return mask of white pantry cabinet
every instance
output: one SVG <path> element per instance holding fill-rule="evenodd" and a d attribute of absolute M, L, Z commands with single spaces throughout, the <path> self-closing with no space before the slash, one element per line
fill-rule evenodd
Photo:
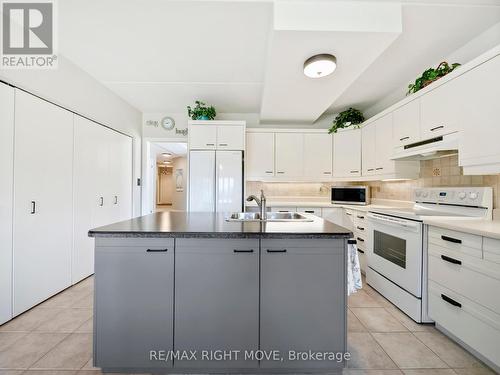
<path fill-rule="evenodd" d="M 303 168 L 304 152 L 303 143 L 304 137 L 302 133 L 275 133 L 275 151 L 276 175 L 277 177 L 294 178 L 300 178 L 303 174 Z"/>
<path fill-rule="evenodd" d="M 246 135 L 246 145 L 247 151 L 245 157 L 246 178 L 252 180 L 262 178 L 274 177 L 275 173 L 274 165 L 275 155 L 275 148 L 274 133 L 268 132 L 259 133 L 257 132 L 248 132 Z"/>
<path fill-rule="evenodd" d="M 189 143 L 189 148 L 192 150 L 212 150 L 216 149 L 223 150 L 245 150 L 245 121 L 223 121 L 211 120 L 209 121 L 189 121 L 189 129 L 188 133 Z"/>
<path fill-rule="evenodd" d="M 15 104 L 14 201 L 13 306 L 15 316 L 71 285 L 71 267 L 72 221 L 73 217 L 72 204 L 73 114 L 63 109 L 20 90 L 16 90 Z"/>
<path fill-rule="evenodd" d="M 303 133 L 304 141 L 303 161 L 304 165 L 304 176 L 312 180 L 318 180 L 331 179 L 332 173 L 333 144 L 331 134 L 322 133 Z"/>
<path fill-rule="evenodd" d="M 0 84 L 0 173 L 1 177 L 0 184 L 0 325 L 12 318 L 12 244 L 13 182 L 14 113 L 14 105 L 15 89 L 5 84 Z"/>
<path fill-rule="evenodd" d="M 345 178 L 361 176 L 361 129 L 349 129 L 345 130 L 340 130 L 333 135 L 333 177 L 338 177 Z"/>
<path fill-rule="evenodd" d="M 420 140 L 420 98 L 418 98 L 396 109 L 393 113 L 393 147 L 396 148 L 409 144 L 417 142 Z"/>

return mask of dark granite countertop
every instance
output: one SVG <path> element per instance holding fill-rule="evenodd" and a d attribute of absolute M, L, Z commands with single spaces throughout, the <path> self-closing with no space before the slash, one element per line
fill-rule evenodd
<path fill-rule="evenodd" d="M 162 237 L 179 238 L 348 238 L 353 235 L 349 230 L 315 216 L 309 215 L 315 220 L 311 222 L 229 222 L 225 220 L 228 214 L 176 212 L 160 212 L 89 230 L 89 237 L 129 237 L 158 238 Z"/>

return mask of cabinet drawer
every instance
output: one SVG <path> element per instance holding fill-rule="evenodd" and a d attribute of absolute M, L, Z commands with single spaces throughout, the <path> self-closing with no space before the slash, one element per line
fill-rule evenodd
<path fill-rule="evenodd" d="M 168 249 L 168 251 L 174 251 L 174 238 L 117 238 L 97 237 L 95 240 L 95 245 L 97 249 L 101 251 L 126 252 L 146 251 L 148 249 Z"/>
<path fill-rule="evenodd" d="M 358 254 L 360 266 L 360 269 L 362 273 L 366 273 L 367 261 L 367 257 L 366 253 L 361 252 L 359 248 L 358 249 Z"/>
<path fill-rule="evenodd" d="M 359 235 L 361 234 L 354 233 L 354 238 L 356 239 L 357 243 L 357 247 L 363 251 L 366 251 L 367 247 L 366 240 L 365 236 Z"/>
<path fill-rule="evenodd" d="M 323 209 L 316 207 L 317 208 L 311 207 L 297 207 L 297 212 L 302 213 L 315 214 L 313 215 L 320 216 L 320 218 L 322 214 L 321 210 Z"/>
<path fill-rule="evenodd" d="M 499 263 L 500 265 L 500 240 L 489 238 L 484 238 L 483 241 L 483 255 L 484 259 L 492 262 Z"/>
<path fill-rule="evenodd" d="M 238 254 L 249 253 L 258 254 L 259 250 L 259 239 L 236 239 L 232 240 L 226 239 L 203 239 L 189 238 L 183 239 L 181 238 L 176 240 L 176 253 L 179 254 L 187 253 L 214 254 Z M 203 246 L 199 246 L 201 242 Z"/>
<path fill-rule="evenodd" d="M 455 251 L 459 253 L 465 254 L 479 258 L 482 258 L 482 237 L 480 236 L 464 233 L 450 230 L 436 227 L 429 227 L 429 243 L 434 244 L 449 250 Z"/>
<path fill-rule="evenodd" d="M 271 208 L 271 212 L 296 212 L 296 207 L 278 207 L 276 206 Z"/>
<path fill-rule="evenodd" d="M 499 343 L 500 331 L 500 316 L 491 311 L 480 306 L 460 295 L 434 282 L 430 281 L 428 286 L 429 292 L 429 314 L 431 318 L 458 338 L 496 364 L 500 366 L 500 347 Z M 460 306 L 453 306 L 453 302 L 460 304 Z"/>
<path fill-rule="evenodd" d="M 497 290 L 500 290 L 500 266 L 471 256 L 461 254 L 431 245 L 429 248 L 429 279 L 438 283 L 462 295 L 475 302 L 492 310 L 500 313 L 500 295 Z"/>

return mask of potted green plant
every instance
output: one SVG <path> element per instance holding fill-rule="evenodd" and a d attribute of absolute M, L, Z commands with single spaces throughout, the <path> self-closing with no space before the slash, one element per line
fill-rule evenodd
<path fill-rule="evenodd" d="M 214 120 L 216 116 L 216 111 L 214 107 L 212 106 L 208 106 L 204 103 L 200 101 L 195 101 L 195 106 L 193 109 L 191 106 L 187 106 L 188 114 L 189 117 L 193 120 Z"/>
<path fill-rule="evenodd" d="M 331 128 L 329 129 L 329 133 L 336 133 L 338 129 L 345 128 L 363 123 L 365 119 L 361 111 L 351 107 L 337 114 L 337 115 L 333 121 Z"/>
<path fill-rule="evenodd" d="M 462 65 L 458 63 L 454 63 L 450 65 L 445 61 L 444 61 L 439 64 L 437 68 L 430 68 L 424 71 L 421 76 L 416 79 L 414 83 L 409 84 L 408 89 L 407 95 L 414 93 L 418 91 L 440 78 L 450 73 L 457 67 Z"/>

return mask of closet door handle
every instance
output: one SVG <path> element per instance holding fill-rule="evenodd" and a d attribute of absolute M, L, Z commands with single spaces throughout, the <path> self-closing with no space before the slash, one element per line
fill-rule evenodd
<path fill-rule="evenodd" d="M 104 202 L 102 195 L 99 199 L 99 206 L 101 206 L 102 207 L 104 203 Z"/>
<path fill-rule="evenodd" d="M 233 252 L 236 253 L 252 253 L 255 251 L 252 249 L 244 250 L 238 249 L 234 249 Z"/>
<path fill-rule="evenodd" d="M 36 212 L 36 203 L 35 201 L 31 201 L 31 210 L 30 214 L 35 214 Z"/>
<path fill-rule="evenodd" d="M 462 304 L 443 294 L 441 294 L 441 298 L 448 303 L 454 306 L 461 308 L 462 306 Z"/>
<path fill-rule="evenodd" d="M 461 244 L 462 242 L 462 240 L 454 238 L 448 236 L 442 235 L 441 238 L 442 240 L 454 243 Z"/>
<path fill-rule="evenodd" d="M 441 125 L 430 129 L 430 131 L 434 131 L 439 129 L 443 129 L 444 127 L 444 125 Z"/>
<path fill-rule="evenodd" d="M 114 199 L 114 204 L 117 205 L 118 203 L 118 198 L 115 194 Z"/>
<path fill-rule="evenodd" d="M 444 255 L 441 255 L 441 259 L 450 263 L 460 265 L 463 263 L 461 261 Z"/>
<path fill-rule="evenodd" d="M 166 249 L 148 249 L 145 251 L 150 252 L 167 252 L 168 250 L 168 248 L 164 248 Z"/>
<path fill-rule="evenodd" d="M 270 249 L 265 250 L 269 253 L 286 253 L 287 251 L 287 249 L 280 249 L 276 250 Z"/>

